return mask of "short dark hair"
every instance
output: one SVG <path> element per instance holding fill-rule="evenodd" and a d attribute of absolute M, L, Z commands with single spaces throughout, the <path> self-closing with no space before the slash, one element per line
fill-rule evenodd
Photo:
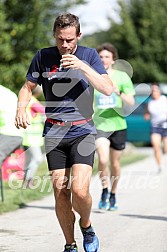
<path fill-rule="evenodd" d="M 98 53 L 99 53 L 104 50 L 106 50 L 112 53 L 113 55 L 113 59 L 114 61 L 118 59 L 118 54 L 117 50 L 114 45 L 113 45 L 110 43 L 105 43 L 101 44 L 101 45 L 96 48 L 98 49 L 96 49 Z"/>
<path fill-rule="evenodd" d="M 79 35 L 80 31 L 80 26 L 79 19 L 76 15 L 69 13 L 65 13 L 60 15 L 55 19 L 55 20 L 53 28 L 53 35 L 55 35 L 56 29 L 57 28 L 65 28 L 70 27 L 72 26 L 76 28 L 76 34 Z"/>
<path fill-rule="evenodd" d="M 160 87 L 159 83 L 155 82 L 152 82 L 151 85 L 154 86 Z"/>

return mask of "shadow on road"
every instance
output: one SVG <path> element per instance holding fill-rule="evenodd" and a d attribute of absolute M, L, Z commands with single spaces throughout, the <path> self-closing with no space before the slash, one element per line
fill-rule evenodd
<path fill-rule="evenodd" d="M 55 207 L 43 206 L 29 205 L 23 205 L 25 206 L 21 208 L 34 208 L 46 210 L 52 210 L 53 212 L 54 208 Z"/>
<path fill-rule="evenodd" d="M 106 210 L 92 209 L 93 210 L 90 212 L 94 213 L 103 214 L 107 211 Z"/>
<path fill-rule="evenodd" d="M 140 215 L 136 215 L 124 214 L 120 214 L 120 216 L 134 218 L 144 219 L 153 220 L 167 221 L 167 217 L 158 216 L 154 216 Z"/>

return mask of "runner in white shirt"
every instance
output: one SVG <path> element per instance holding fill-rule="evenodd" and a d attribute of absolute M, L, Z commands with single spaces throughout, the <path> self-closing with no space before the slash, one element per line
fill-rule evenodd
<path fill-rule="evenodd" d="M 153 82 L 152 87 L 152 98 L 148 103 L 147 110 L 144 116 L 146 120 L 150 119 L 151 123 L 151 141 L 154 151 L 155 159 L 157 163 L 158 167 L 158 171 L 161 172 L 162 168 L 162 164 L 161 145 L 163 148 L 163 153 L 166 154 L 167 152 L 167 97 L 161 94 L 161 91 L 159 85 Z"/>

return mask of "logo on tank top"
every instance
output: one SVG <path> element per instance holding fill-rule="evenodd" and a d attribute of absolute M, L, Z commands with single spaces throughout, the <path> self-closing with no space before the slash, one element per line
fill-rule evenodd
<path fill-rule="evenodd" d="M 48 80 L 49 80 L 53 79 L 57 77 L 56 73 L 58 70 L 58 66 L 57 65 L 53 65 L 51 68 L 50 72 L 48 74 Z"/>

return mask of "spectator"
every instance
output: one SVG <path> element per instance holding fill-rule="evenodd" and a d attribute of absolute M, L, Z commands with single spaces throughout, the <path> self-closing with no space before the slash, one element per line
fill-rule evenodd
<path fill-rule="evenodd" d="M 22 131 L 19 131 L 15 126 L 13 122 L 13 121 L 15 117 L 17 105 L 17 98 L 16 94 L 9 89 L 1 85 L 0 86 L 0 92 L 1 96 L 0 101 L 0 166 L 1 168 L 3 162 L 11 153 L 22 145 Z"/>
<path fill-rule="evenodd" d="M 0 176 L 1 188 L 1 192 L 2 202 L 3 200 L 3 196 L 2 175 L 2 170 L 1 172 L 2 165 L 6 158 L 13 152 L 22 145 L 22 131 L 19 131 L 15 126 L 13 121 L 15 117 L 17 105 L 17 98 L 16 94 L 9 89 L 1 85 L 0 86 L 0 92 L 1 96 L 0 101 Z"/>
<path fill-rule="evenodd" d="M 44 142 L 42 137 L 41 137 L 43 130 L 44 117 L 45 109 L 43 105 L 39 102 L 37 98 L 41 95 L 42 91 L 41 87 L 37 86 L 32 92 L 32 95 L 31 100 L 27 108 L 27 112 L 30 120 L 30 124 L 28 128 L 23 131 L 23 144 L 25 151 L 26 156 L 25 173 L 25 185 L 27 188 L 31 188 L 34 184 L 33 178 L 37 170 L 39 165 L 43 160 L 43 156 L 41 147 L 43 146 Z"/>

